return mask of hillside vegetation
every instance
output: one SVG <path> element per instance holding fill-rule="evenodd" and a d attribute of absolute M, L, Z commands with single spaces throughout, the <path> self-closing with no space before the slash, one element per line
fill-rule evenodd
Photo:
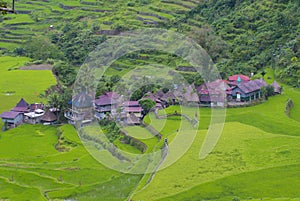
<path fill-rule="evenodd" d="M 65 60 L 73 65 L 80 65 L 89 52 L 108 37 L 114 36 L 124 31 L 138 29 L 144 27 L 154 27 L 174 30 L 189 35 L 206 49 L 220 70 L 222 76 L 225 77 L 234 73 L 242 73 L 246 74 L 262 72 L 267 67 L 272 67 L 275 71 L 276 77 L 287 84 L 294 86 L 299 86 L 300 28 L 300 10 L 299 1 L 295 0 L 285 1 L 281 0 L 243 1 L 232 0 L 176 1 L 144 1 L 140 0 L 132 1 L 119 0 L 115 1 L 31 1 L 19 0 L 16 5 L 19 15 L 10 15 L 0 16 L 0 26 L 1 34 L 0 47 L 4 53 L 29 56 L 35 59 L 45 60 L 49 58 L 57 60 Z M 132 62 L 128 56 L 124 60 L 120 61 L 116 68 L 118 69 L 138 64 Z M 47 52 L 47 54 L 35 54 L 38 52 Z M 161 55 L 156 52 L 156 56 Z"/>

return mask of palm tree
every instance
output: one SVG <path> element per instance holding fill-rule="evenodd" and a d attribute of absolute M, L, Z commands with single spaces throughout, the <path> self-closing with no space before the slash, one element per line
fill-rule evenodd
<path fill-rule="evenodd" d="M 60 97 L 60 95 L 56 92 L 51 93 L 48 97 L 48 103 L 51 109 L 52 108 L 53 108 L 56 114 L 57 118 L 58 122 L 60 118 L 59 117 L 60 115 L 59 114 L 62 108 L 62 103 Z"/>

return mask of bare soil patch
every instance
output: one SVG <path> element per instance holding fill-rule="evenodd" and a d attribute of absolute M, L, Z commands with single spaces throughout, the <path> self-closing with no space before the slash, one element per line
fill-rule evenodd
<path fill-rule="evenodd" d="M 33 65 L 20 67 L 19 69 L 22 70 L 52 70 L 52 65 L 48 64 L 40 64 L 36 65 Z"/>

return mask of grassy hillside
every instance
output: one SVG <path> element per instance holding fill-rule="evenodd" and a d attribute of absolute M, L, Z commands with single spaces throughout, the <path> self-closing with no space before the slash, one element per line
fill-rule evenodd
<path fill-rule="evenodd" d="M 26 57 L 13 57 L 5 56 L 0 58 L 0 72 L 1 76 L 0 83 L 0 113 L 8 111 L 14 107 L 18 102 L 22 98 L 23 98 L 30 103 L 41 102 L 46 103 L 46 100 L 39 97 L 40 93 L 42 93 L 51 86 L 56 84 L 56 80 L 54 76 L 50 70 L 19 70 L 19 67 L 24 66 L 25 63 L 30 61 L 30 59 Z M 3 125 L 1 120 L 0 127 Z"/>
<path fill-rule="evenodd" d="M 210 109 L 200 108 L 200 120 L 199 131 L 193 144 L 186 154 L 173 165 L 157 173 L 151 183 L 145 188 L 139 188 L 132 198 L 140 200 L 231 200 L 235 197 L 245 200 L 251 199 L 276 200 L 293 200 L 299 198 L 299 163 L 299 135 L 300 127 L 298 115 L 292 115 L 293 120 L 284 114 L 284 106 L 288 98 L 295 98 L 295 107 L 292 113 L 296 114 L 300 102 L 297 99 L 299 91 L 284 85 L 285 90 L 282 95 L 269 98 L 267 102 L 255 106 L 243 108 L 231 108 L 226 110 L 226 123 L 221 138 L 212 153 L 204 160 L 199 160 L 199 152 L 209 124 L 210 114 Z M 167 109 L 166 113 L 173 113 L 175 110 L 180 111 L 180 107 L 173 106 Z M 161 120 L 155 120 L 154 117 L 150 119 L 153 126 L 159 125 Z M 177 119 L 178 123 L 173 122 L 168 128 L 170 128 L 174 125 L 178 125 L 180 120 Z M 190 107 L 191 113 L 186 110 L 188 115 L 193 115 L 193 111 Z M 293 184 L 296 188 L 288 188 L 289 184 Z M 267 75 L 272 77 L 272 71 L 269 70 Z"/>
<path fill-rule="evenodd" d="M 291 96 L 295 96 L 298 92 L 286 86 L 283 95 L 272 97 L 265 103 L 252 107 L 227 109 L 227 116 L 225 126 L 221 138 L 213 152 L 204 160 L 199 160 L 199 152 L 209 124 L 211 112 L 209 108 L 201 108 L 199 117 L 200 121 L 199 129 L 192 145 L 183 157 L 170 166 L 156 173 L 151 182 L 147 184 L 148 174 L 142 179 L 142 175 L 129 175 L 118 173 L 103 166 L 91 157 L 82 145 L 73 127 L 69 125 L 58 128 L 53 127 L 24 125 L 0 134 L 0 183 L 1 187 L 0 194 L 2 199 L 20 200 L 24 198 L 38 200 L 72 198 L 80 200 L 126 200 L 133 192 L 133 200 L 196 200 L 200 199 L 221 200 L 231 200 L 234 196 L 244 200 L 252 199 L 283 200 L 298 198 L 300 186 L 299 179 L 299 142 L 300 122 L 289 118 L 284 113 L 284 107 L 286 99 Z M 158 130 L 171 141 L 176 135 L 181 118 L 175 117 L 159 120 L 151 114 L 144 120 Z M 126 129 L 128 133 L 144 142 L 150 149 L 157 144 L 157 140 L 145 128 L 135 127 L 130 127 Z M 161 113 L 171 113 L 182 110 L 177 106 L 172 106 Z M 195 116 L 194 108 L 181 108 L 188 116 Z M 58 142 L 68 152 L 58 152 L 55 148 Z M 183 120 L 183 129 L 188 132 L 190 124 Z M 138 154 L 137 150 L 121 147 L 121 149 Z M 300 101 L 295 101 L 296 108 L 299 105 Z M 11 194 L 16 190 L 19 194 Z M 288 184 L 294 184 L 292 189 Z"/>
<path fill-rule="evenodd" d="M 144 27 L 158 27 L 169 22 L 174 20 L 179 16 L 183 16 L 184 13 L 197 6 L 197 1 L 178 1 L 174 2 L 168 1 L 123 1 L 125 0 L 112 1 L 40 1 L 42 2 L 21 0 L 16 3 L 16 9 L 19 14 L 17 15 L 8 15 L 4 16 L 4 21 L 0 23 L 0 27 L 2 38 L 0 45 L 1 48 L 12 49 L 23 43 L 25 40 L 34 35 L 50 32 L 49 26 L 53 24 L 55 29 L 59 28 L 62 24 L 80 21 L 94 27 L 100 27 L 99 31 L 107 33 L 114 33 L 108 31 L 113 30 L 117 31 L 128 30 Z"/>
<path fill-rule="evenodd" d="M 5 110 L 10 109 L 15 106 L 18 101 L 23 98 L 30 103 L 40 101 L 45 102 L 45 100 L 39 98 L 39 94 L 43 92 L 49 87 L 56 84 L 56 80 L 54 76 L 50 70 L 19 70 L 19 67 L 24 66 L 26 62 L 30 62 L 30 59 L 25 57 L 0 57 L 0 71 L 1 75 L 0 84 L 0 98 L 1 102 L 0 109 L 1 114 Z"/>
<path fill-rule="evenodd" d="M 144 27 L 154 27 L 174 30 L 186 34 L 198 42 L 201 46 L 205 48 L 216 63 L 221 72 L 223 77 L 236 73 L 259 73 L 267 67 L 272 67 L 275 71 L 277 78 L 292 86 L 299 86 L 299 59 L 300 55 L 299 22 L 299 4 L 298 0 L 284 1 L 274 1 L 270 0 L 256 1 L 235 1 L 221 0 L 217 2 L 213 0 L 200 1 L 196 0 L 160 1 L 156 0 L 146 1 L 126 1 L 122 0 L 114 1 L 44 1 L 40 2 L 20 0 L 16 4 L 16 8 L 19 14 L 15 15 L 10 14 L 0 18 L 0 26 L 1 34 L 0 47 L 4 53 L 33 56 L 29 49 L 32 44 L 37 43 L 28 39 L 38 36 L 46 36 L 44 43 L 52 42 L 55 46 L 51 46 L 47 51 L 54 50 L 55 54 L 49 54 L 56 59 L 68 59 L 70 63 L 81 65 L 87 53 L 95 49 L 95 44 L 89 44 L 89 48 L 84 47 L 77 35 L 73 35 L 73 40 L 62 34 L 66 29 L 75 29 L 84 38 L 91 33 L 96 36 L 101 35 L 113 37 L 123 31 L 138 29 Z M 119 61 L 118 67 L 132 66 L 132 63 L 128 65 L 128 57 L 123 61 Z M 60 40 L 61 36 L 72 44 L 65 43 L 61 45 Z M 60 53 L 56 48 L 63 52 L 64 58 Z M 80 23 L 80 29 L 76 28 Z M 88 41 L 96 39 L 92 37 Z"/>
<path fill-rule="evenodd" d="M 59 128 L 37 125 L 38 126 L 24 125 L 1 134 L 0 145 L 0 182 L 1 186 L 0 191 L 0 198 L 14 200 L 45 200 L 57 198 L 77 198 L 80 200 L 98 200 L 104 198 L 107 200 L 122 200 L 126 198 L 131 190 L 139 180 L 139 176 L 123 175 L 108 169 L 100 164 L 90 156 L 81 143 L 74 128 L 68 125 Z M 67 152 L 58 152 L 55 148 L 58 142 L 58 132 L 63 140 L 64 146 L 70 150 Z"/>
<path fill-rule="evenodd" d="M 119 37 L 119 32 L 146 27 L 153 27 L 170 29 L 186 34 L 194 39 L 206 49 L 216 63 L 223 77 L 239 72 L 246 74 L 254 71 L 259 78 L 262 71 L 267 73 L 264 77 L 268 83 L 272 83 L 274 79 L 283 81 L 283 94 L 272 97 L 267 101 L 255 106 L 227 109 L 223 133 L 215 148 L 209 156 L 203 160 L 199 160 L 199 153 L 211 120 L 211 108 L 201 108 L 195 112 L 195 108 L 172 106 L 159 112 L 162 114 L 172 114 L 178 110 L 193 118 L 199 112 L 199 126 L 196 130 L 196 136 L 191 146 L 183 156 L 173 164 L 154 174 L 138 175 L 122 174 L 106 167 L 93 158 L 83 145 L 73 127 L 69 125 L 57 127 L 37 125 L 24 125 L 6 132 L 0 132 L 0 200 L 60 200 L 71 199 L 92 201 L 105 200 L 141 200 L 145 201 L 162 200 L 274 200 L 282 201 L 299 200 L 300 190 L 300 102 L 299 89 L 290 86 L 299 87 L 299 48 L 299 34 L 300 30 L 299 1 L 265 0 L 260 1 L 204 0 L 126 0 L 101 1 L 85 0 L 77 1 L 73 0 L 53 1 L 17 0 L 16 5 L 17 14 L 0 15 L 0 112 L 11 109 L 21 97 L 30 102 L 46 102 L 37 96 L 56 81 L 51 71 L 25 70 L 17 69 L 32 59 L 48 60 L 58 64 L 57 60 L 63 60 L 60 71 L 75 70 L 72 65 L 80 65 L 89 51 L 108 37 Z M 136 75 L 150 75 L 160 73 L 161 82 L 168 78 L 160 69 L 162 65 L 168 66 L 175 72 L 181 72 L 190 83 L 195 82 L 199 84 L 202 80 L 192 72 L 183 72 L 176 67 L 190 65 L 181 59 L 161 52 L 142 51 L 119 58 L 107 72 L 108 76 L 127 76 L 129 80 Z M 135 126 L 123 128 L 129 135 L 141 141 L 147 146 L 146 153 L 160 149 L 166 136 L 171 143 L 179 133 L 183 136 L 182 141 L 189 139 L 191 133 L 195 130 L 187 120 L 179 116 L 157 119 L 152 112 L 144 120 L 163 135 L 161 142 L 144 127 Z M 118 139 L 113 142 L 119 148 L 130 153 L 141 154 L 141 150 L 124 143 Z M 289 117 L 284 113 L 286 102 L 290 98 L 295 102 Z M 111 88 L 106 88 L 108 77 L 106 81 L 99 84 L 100 88 L 105 91 Z M 174 147 L 170 146 L 170 155 L 183 147 Z M 6 55 L 27 55 L 31 57 L 23 57 L 3 56 Z M 95 146 L 96 142 L 87 142 L 91 146 Z M 167 157 L 165 164 L 172 159 Z"/>

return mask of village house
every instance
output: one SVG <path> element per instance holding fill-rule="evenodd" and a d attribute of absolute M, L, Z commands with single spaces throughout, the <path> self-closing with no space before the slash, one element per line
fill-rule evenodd
<path fill-rule="evenodd" d="M 70 110 L 65 111 L 64 116 L 68 119 L 68 123 L 73 125 L 78 124 L 78 126 L 83 126 L 84 124 L 92 122 L 94 118 L 94 109 L 93 100 L 92 96 L 84 92 L 82 92 L 72 98 L 72 108 L 68 109 Z"/>
<path fill-rule="evenodd" d="M 24 113 L 24 122 L 30 124 L 39 124 L 43 115 L 44 115 L 44 110 L 40 109 L 36 109 L 33 111 L 29 111 L 31 112 Z"/>
<path fill-rule="evenodd" d="M 255 79 L 257 80 L 252 80 L 238 84 L 232 89 L 232 98 L 238 102 L 243 101 L 250 101 L 250 102 L 254 100 L 259 99 L 262 97 L 262 93 L 261 89 L 262 87 L 266 87 L 267 85 L 265 81 L 261 79 Z"/>
<path fill-rule="evenodd" d="M 13 128 L 24 123 L 32 124 L 36 124 L 41 123 L 41 119 L 44 115 L 43 104 L 39 103 L 28 104 L 23 98 L 21 98 L 14 108 L 11 109 L 11 111 L 4 112 L 0 115 L 2 119 L 2 120 L 5 124 L 4 127 L 7 128 Z"/>
<path fill-rule="evenodd" d="M 165 106 L 162 100 L 160 100 L 159 95 L 158 93 L 154 94 L 152 93 L 148 93 L 141 99 L 150 99 L 154 101 L 155 103 L 155 108 L 153 109 L 159 109 L 157 110 L 162 109 L 165 107 Z"/>
<path fill-rule="evenodd" d="M 29 105 L 22 97 L 19 102 L 16 105 L 16 106 L 9 111 L 4 112 L 0 115 L 4 124 L 4 129 L 7 129 L 14 128 L 24 123 L 24 115 L 25 113 L 30 112 Z"/>
<path fill-rule="evenodd" d="M 95 100 L 94 101 L 95 115 L 97 119 L 101 119 L 105 118 L 109 115 L 111 115 L 113 117 L 117 116 L 119 106 L 122 103 L 123 97 L 118 94 L 119 93 L 113 92 L 106 92 L 106 93 L 100 96 Z"/>
<path fill-rule="evenodd" d="M 164 94 L 163 90 L 159 90 L 159 91 L 153 94 L 154 93 L 150 93 L 146 94 L 144 98 L 149 98 L 155 101 L 156 103 L 156 109 L 162 109 L 168 107 L 169 105 L 173 105 L 177 103 L 177 99 L 173 92 L 170 90 L 169 90 L 165 93 Z"/>
<path fill-rule="evenodd" d="M 0 116 L 2 119 L 3 124 L 4 122 L 4 129 L 8 129 L 17 127 L 18 126 L 23 123 L 23 114 L 21 112 L 9 111 L 7 112 L 3 112 Z"/>
<path fill-rule="evenodd" d="M 123 109 L 121 115 L 124 120 L 126 120 L 127 124 L 130 125 L 136 125 L 141 123 L 142 112 L 142 108 L 138 102 L 139 101 L 125 101 L 122 106 L 123 106 Z"/>
<path fill-rule="evenodd" d="M 29 105 L 22 97 L 21 99 L 12 110 L 11 108 L 11 111 L 19 112 L 23 114 L 29 112 L 30 112 Z"/>
<path fill-rule="evenodd" d="M 193 106 L 194 105 L 198 105 L 199 103 L 199 97 L 195 88 L 194 84 L 192 84 L 188 86 L 182 85 L 180 86 L 175 89 L 174 90 L 174 94 L 175 96 L 181 104 Z"/>
<path fill-rule="evenodd" d="M 57 119 L 56 115 L 48 109 L 41 118 L 41 120 L 40 120 L 43 125 L 51 125 L 56 123 Z"/>
<path fill-rule="evenodd" d="M 213 81 L 204 83 L 197 88 L 198 94 L 199 94 L 200 104 L 207 105 L 205 106 L 210 106 L 214 107 L 215 106 L 220 107 L 224 107 L 226 103 L 227 99 L 231 94 L 231 89 L 225 80 L 218 79 L 218 80 Z"/>

